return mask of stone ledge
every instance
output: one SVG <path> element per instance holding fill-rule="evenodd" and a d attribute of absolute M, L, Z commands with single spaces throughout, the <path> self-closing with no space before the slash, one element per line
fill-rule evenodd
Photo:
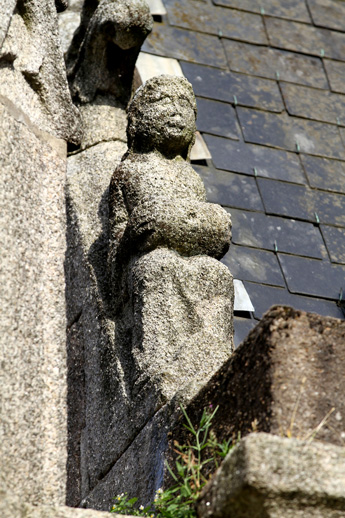
<path fill-rule="evenodd" d="M 263 433 L 248 435 L 230 452 L 213 479 L 205 488 L 198 506 L 198 516 L 205 518 L 338 518 L 345 516 L 345 448 L 317 441 L 309 442 L 290 439 Z"/>
<path fill-rule="evenodd" d="M 110 518 L 110 512 L 102 512 L 91 509 L 80 509 L 64 506 L 52 506 L 44 505 L 36 506 L 26 503 L 21 500 L 17 496 L 3 490 L 0 490 L 0 516 L 3 518 Z M 113 514 L 112 513 L 111 518 L 117 518 L 121 515 Z M 120 518 L 124 518 L 123 514 Z"/>

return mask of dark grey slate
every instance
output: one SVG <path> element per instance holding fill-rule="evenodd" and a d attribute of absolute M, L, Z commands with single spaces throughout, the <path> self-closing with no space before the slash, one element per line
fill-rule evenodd
<path fill-rule="evenodd" d="M 274 305 L 288 305 L 298 309 L 336 318 L 344 318 L 342 311 L 336 304 L 337 303 L 318 298 L 314 298 L 290 294 L 288 290 L 270 286 L 249 282 L 244 282 L 246 289 L 254 306 L 255 310 L 254 317 L 260 319 L 267 310 Z"/>
<path fill-rule="evenodd" d="M 338 32 L 314 27 L 310 25 L 274 18 L 266 18 L 266 26 L 271 45 L 275 47 L 311 55 L 319 56 L 323 55 L 329 58 L 341 60 L 345 61 L 345 34 Z"/>
<path fill-rule="evenodd" d="M 280 0 L 262 0 L 258 2 L 251 0 L 213 0 L 214 4 L 224 6 L 240 9 L 257 13 L 261 13 L 263 8 L 266 15 L 273 16 L 310 23 L 311 20 L 304 0 L 284 0 L 284 3 Z"/>
<path fill-rule="evenodd" d="M 329 224 L 339 226 L 345 226 L 345 195 L 338 194 L 328 193 L 321 191 L 315 191 L 314 195 L 315 205 L 315 209 L 319 216 L 321 223 Z"/>
<path fill-rule="evenodd" d="M 207 132 L 216 135 L 238 140 L 241 133 L 234 108 L 230 104 L 222 102 L 210 100 L 209 99 L 197 98 L 197 106 L 198 110 L 197 123 L 197 129 L 201 132 Z"/>
<path fill-rule="evenodd" d="M 345 30 L 344 24 L 345 12 L 345 5 L 343 1 L 327 0 L 308 0 L 309 9 L 310 9 L 312 18 L 315 25 L 332 29 L 343 31 Z"/>
<path fill-rule="evenodd" d="M 322 90 L 285 83 L 281 83 L 281 87 L 286 107 L 289 114 L 301 117 L 345 126 L 345 96 Z"/>
<path fill-rule="evenodd" d="M 345 264 L 345 228 L 341 228 L 322 225 L 321 229 L 326 245 L 330 255 L 331 261 L 337 263 Z"/>
<path fill-rule="evenodd" d="M 300 155 L 310 186 L 313 187 L 325 190 L 334 191 L 341 193 L 345 193 L 345 162 L 343 161 L 333 160 L 305 155 Z"/>
<path fill-rule="evenodd" d="M 244 136 L 245 141 L 270 146 L 286 149 L 292 151 L 298 150 L 313 155 L 323 156 L 333 158 L 345 159 L 345 150 L 340 135 L 339 130 L 337 126 L 288 116 L 287 114 L 276 114 L 239 107 L 237 111 Z"/>
<path fill-rule="evenodd" d="M 345 83 L 344 79 L 345 75 L 345 63 L 343 62 L 324 59 L 324 63 L 330 85 L 332 91 L 341 93 L 345 94 Z"/>
<path fill-rule="evenodd" d="M 314 223 L 317 219 L 315 215 L 316 207 L 314 200 L 314 191 L 302 186 L 268 179 L 258 178 L 257 180 L 259 189 L 262 197 L 266 212 L 270 214 L 285 216 L 309 221 Z"/>
<path fill-rule="evenodd" d="M 236 349 L 242 341 L 246 338 L 248 334 L 251 330 L 257 324 L 256 320 L 249 318 L 244 318 L 236 316 L 234 316 L 234 345 Z"/>
<path fill-rule="evenodd" d="M 271 148 L 245 143 L 241 141 L 235 141 L 208 135 L 203 135 L 213 158 L 214 165 L 218 168 L 251 175 L 257 174 L 259 176 L 282 180 L 306 185 L 307 181 L 302 169 L 299 158 L 297 154 Z"/>
<path fill-rule="evenodd" d="M 276 255 L 272 252 L 249 248 L 241 246 L 231 245 L 229 252 L 224 257 L 221 261 L 228 267 L 235 278 L 243 281 L 247 280 L 277 286 L 285 286 L 284 280 Z"/>
<path fill-rule="evenodd" d="M 345 266 L 335 265 L 326 261 L 320 261 L 313 259 L 308 259 L 290 255 L 278 254 L 281 265 L 283 269 L 284 275 L 290 292 L 300 294 L 325 298 L 329 299 L 338 300 L 341 290 L 345 291 Z"/>
<path fill-rule="evenodd" d="M 210 168 L 194 165 L 193 167 L 201 177 L 205 185 L 208 201 L 213 202 L 230 207 L 235 207 L 244 208 L 250 210 L 264 210 L 255 180 L 247 176 L 229 172 L 217 170 L 213 170 Z"/>
<path fill-rule="evenodd" d="M 311 223 L 304 222 L 291 219 L 270 216 L 260 213 L 241 210 L 230 209 L 233 228 L 232 231 L 232 242 L 236 244 L 269 250 L 275 250 L 275 246 L 281 252 L 320 259 L 327 258 L 327 252 L 319 228 Z"/>
<path fill-rule="evenodd" d="M 164 4 L 167 9 L 169 21 L 171 25 L 214 34 L 218 35 L 220 31 L 222 36 L 262 44 L 267 44 L 267 40 L 262 18 L 256 14 L 230 9 L 226 9 L 212 5 L 200 3 L 193 0 L 183 3 L 183 9 L 180 0 L 165 0 Z"/>
<path fill-rule="evenodd" d="M 276 81 L 258 78 L 217 69 L 189 63 L 181 63 L 184 74 L 192 84 L 196 95 L 199 96 L 238 104 L 242 106 L 255 107 L 269 111 L 280 112 L 284 109 L 283 101 Z"/>
<path fill-rule="evenodd" d="M 229 64 L 230 70 L 266 78 L 277 79 L 277 77 L 285 81 L 320 88 L 328 88 L 326 76 L 323 68 L 321 59 L 315 57 L 302 55 L 291 52 L 243 43 L 235 41 L 223 39 L 224 46 Z"/>
<path fill-rule="evenodd" d="M 156 23 L 152 32 L 143 45 L 142 50 L 149 53 L 203 64 L 223 68 L 227 68 L 227 63 L 224 51 L 220 41 L 218 37 L 211 35 L 189 31 Z"/>

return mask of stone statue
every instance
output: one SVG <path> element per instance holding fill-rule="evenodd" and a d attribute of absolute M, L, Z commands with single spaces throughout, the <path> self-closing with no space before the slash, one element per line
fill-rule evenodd
<path fill-rule="evenodd" d="M 103 0 L 99 2 L 94 0 L 85 0 L 83 7 L 81 24 L 73 39 L 72 43 L 67 55 L 67 70 L 73 99 L 79 104 L 92 102 L 98 94 L 111 94 L 126 107 L 132 92 L 132 86 L 135 63 L 142 44 L 152 28 L 152 18 L 145 0 Z"/>
<path fill-rule="evenodd" d="M 138 89 L 128 109 L 128 149 L 111 180 L 109 196 L 110 249 L 109 265 L 119 346 L 131 351 L 133 359 L 133 377 L 131 391 L 142 393 L 148 380 L 164 387 L 165 397 L 170 397 L 180 386 L 188 394 L 187 385 L 194 388 L 203 383 L 216 364 L 221 364 L 232 352 L 232 330 L 233 282 L 229 270 L 218 261 L 229 248 L 231 233 L 230 215 L 220 206 L 206 202 L 205 188 L 200 178 L 188 162 L 190 150 L 194 142 L 196 110 L 196 103 L 191 85 L 184 77 L 160 76 L 151 79 Z"/>

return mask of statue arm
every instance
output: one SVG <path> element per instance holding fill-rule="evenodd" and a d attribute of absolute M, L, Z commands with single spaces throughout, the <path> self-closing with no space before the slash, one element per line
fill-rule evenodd
<path fill-rule="evenodd" d="M 145 252 L 158 247 L 167 247 L 175 250 L 182 255 L 190 256 L 202 254 L 211 256 L 220 259 L 229 248 L 231 236 L 231 223 L 230 216 L 221 206 L 189 198 L 180 200 L 171 198 L 160 197 L 147 200 L 135 207 L 130 216 L 128 227 L 130 241 L 138 249 Z"/>

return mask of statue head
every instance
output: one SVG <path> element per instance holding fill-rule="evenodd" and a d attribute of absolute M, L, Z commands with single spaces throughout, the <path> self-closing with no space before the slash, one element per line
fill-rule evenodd
<path fill-rule="evenodd" d="M 137 90 L 128 108 L 128 117 L 127 136 L 129 149 L 139 152 L 145 152 L 157 150 L 163 155 L 169 157 L 180 155 L 184 158 L 188 157 L 191 148 L 195 141 L 195 123 L 197 110 L 194 93 L 191 85 L 185 78 L 176 76 L 162 75 L 150 79 Z"/>

